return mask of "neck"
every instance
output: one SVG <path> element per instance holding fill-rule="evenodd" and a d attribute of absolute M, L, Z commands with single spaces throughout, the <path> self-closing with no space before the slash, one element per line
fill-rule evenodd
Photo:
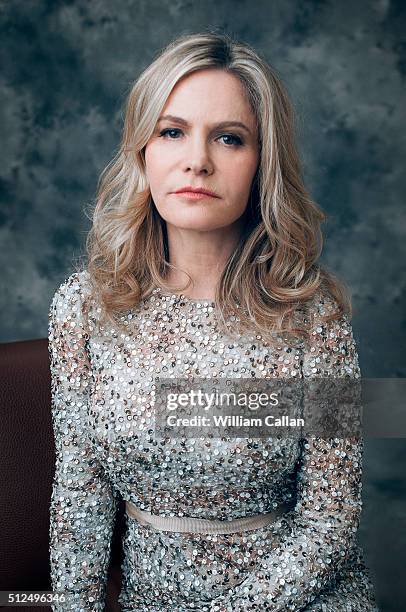
<path fill-rule="evenodd" d="M 231 226 L 210 231 L 200 231 L 180 228 L 167 224 L 167 229 L 169 256 L 169 262 L 175 269 L 171 268 L 167 274 L 166 281 L 174 292 L 180 292 L 192 299 L 203 299 L 214 300 L 216 288 L 228 259 L 237 247 L 241 238 L 241 223 L 236 223 Z M 183 289 L 191 276 L 192 281 L 188 287 Z"/>

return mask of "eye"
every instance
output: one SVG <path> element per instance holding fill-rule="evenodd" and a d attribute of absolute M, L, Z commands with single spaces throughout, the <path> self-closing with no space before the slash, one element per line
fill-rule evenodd
<path fill-rule="evenodd" d="M 220 138 L 230 138 L 234 140 L 234 143 L 228 143 L 229 145 L 234 146 L 241 146 L 243 143 L 241 139 L 241 138 L 236 135 L 230 134 L 223 134 L 225 135 L 221 135 Z"/>
<path fill-rule="evenodd" d="M 163 130 L 162 130 L 159 135 L 160 137 L 164 137 L 165 138 L 168 133 L 173 132 L 180 132 L 180 130 L 175 128 L 168 128 Z M 174 138 L 169 138 L 172 139 Z"/>
<path fill-rule="evenodd" d="M 243 142 L 241 138 L 234 134 L 223 134 L 219 136 L 219 139 L 230 139 L 235 142 L 224 142 L 228 147 L 235 146 L 242 146 Z M 181 130 L 177 128 L 166 128 L 159 133 L 159 137 L 167 139 L 177 139 L 176 134 L 181 133 Z M 175 132 L 175 137 L 172 137 Z M 169 135 L 172 133 L 172 136 Z"/>

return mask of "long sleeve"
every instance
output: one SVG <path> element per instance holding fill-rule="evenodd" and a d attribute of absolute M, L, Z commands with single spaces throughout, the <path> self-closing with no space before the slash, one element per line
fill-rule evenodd
<path fill-rule="evenodd" d="M 362 504 L 361 500 L 362 438 L 327 438 L 310 437 L 301 440 L 301 451 L 297 474 L 297 502 L 292 511 L 285 516 L 289 527 L 270 552 L 264 555 L 259 567 L 238 586 L 230 590 L 224 598 L 220 597 L 212 602 L 211 610 L 221 612 L 249 610 L 266 610 L 273 612 L 292 610 L 298 611 L 314 600 L 323 589 L 332 585 L 337 574 L 347 559 L 358 528 Z M 327 322 L 321 321 L 321 315 L 337 308 L 331 297 L 317 298 L 312 308 L 314 316 L 311 326 L 311 339 L 303 353 L 302 372 L 305 383 L 304 388 L 303 402 L 310 402 L 311 391 L 307 391 L 306 379 L 327 376 L 360 378 L 360 372 L 357 351 L 350 322 L 346 314 L 337 320 Z"/>
<path fill-rule="evenodd" d="M 90 364 L 87 352 L 83 310 L 83 299 L 84 293 L 81 273 L 73 273 L 59 288 L 54 295 L 49 313 L 49 348 L 52 390 L 52 416 L 56 453 L 56 462 L 50 510 L 50 549 L 51 579 L 53 591 L 65 594 L 65 601 L 53 604 L 52 610 L 83 612 L 104 610 L 107 572 L 110 555 L 111 538 L 116 508 L 116 497 L 87 438 L 85 414 L 89 395 L 91 380 Z"/>

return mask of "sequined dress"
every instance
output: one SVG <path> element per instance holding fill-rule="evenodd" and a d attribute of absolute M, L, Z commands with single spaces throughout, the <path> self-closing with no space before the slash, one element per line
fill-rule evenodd
<path fill-rule="evenodd" d="M 52 383 L 52 413 L 56 450 L 56 466 L 51 499 L 50 544 L 52 590 L 65 593 L 66 601 L 52 606 L 53 611 L 104 611 L 110 544 L 119 494 L 143 510 L 163 516 L 184 516 L 223 520 L 268 512 L 282 502 L 294 501 L 293 509 L 272 524 L 248 532 L 214 535 L 158 531 L 128 516 L 124 539 L 123 583 L 119 601 L 123 612 L 176 612 L 297 611 L 377 611 L 371 579 L 356 537 L 361 509 L 362 440 L 315 438 L 277 440 L 273 438 L 170 439 L 154 435 L 151 390 L 156 377 L 211 377 L 252 378 L 332 376 L 360 376 L 357 351 L 350 322 L 345 316 L 330 324 L 317 319 L 335 305 L 330 297 L 318 295 L 311 307 L 315 315 L 310 342 L 298 349 L 279 342 L 271 346 L 257 334 L 232 340 L 219 332 L 213 303 L 166 293 L 157 287 L 132 310 L 121 314 L 125 328 L 124 332 L 109 324 L 99 327 L 100 307 L 90 295 L 88 271 L 74 272 L 55 292 L 49 314 L 49 346 Z"/>

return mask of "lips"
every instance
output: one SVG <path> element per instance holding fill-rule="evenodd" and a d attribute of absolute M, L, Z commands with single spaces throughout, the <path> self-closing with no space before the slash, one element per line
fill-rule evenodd
<path fill-rule="evenodd" d="M 185 186 L 175 191 L 174 193 L 181 194 L 197 194 L 204 195 L 217 198 L 219 197 L 216 193 L 210 190 L 203 188 L 198 188 L 190 186 Z"/>

